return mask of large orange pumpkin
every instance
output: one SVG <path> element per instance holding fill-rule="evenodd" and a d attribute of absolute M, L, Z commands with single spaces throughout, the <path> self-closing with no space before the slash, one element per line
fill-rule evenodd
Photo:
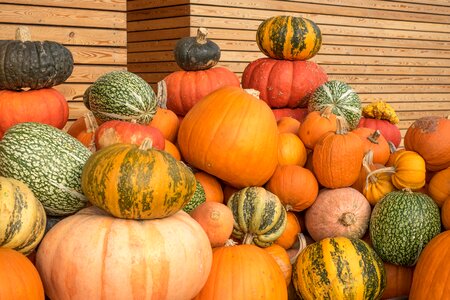
<path fill-rule="evenodd" d="M 448 299 L 450 292 L 450 260 L 448 259 L 450 256 L 450 231 L 448 230 L 434 237 L 426 246 L 420 255 L 414 271 L 412 284 L 409 299 L 414 300 L 423 300 L 421 299 L 433 300 Z"/>
<path fill-rule="evenodd" d="M 427 170 L 434 171 L 438 171 L 450 167 L 450 116 L 446 118 L 435 116 L 430 116 L 418 119 L 409 127 L 405 135 L 404 140 L 405 149 L 417 152 L 423 157 L 426 163 Z"/>
<path fill-rule="evenodd" d="M 44 300 L 44 289 L 38 272 L 30 260 L 24 255 L 17 251 L 7 248 L 0 247 L 0 299 L 10 300 Z"/>
<path fill-rule="evenodd" d="M 212 260 L 212 251 L 208 238 L 198 223 L 183 211 L 162 219 L 143 221 L 128 220 L 115 218 L 98 208 L 91 206 L 57 223 L 45 236 L 37 252 L 36 264 L 44 284 L 45 290 L 50 299 L 71 299 L 75 300 L 100 299 L 159 299 L 192 299 L 200 290 L 207 280 Z"/>
<path fill-rule="evenodd" d="M 273 257 L 266 251 L 254 245 L 245 245 L 226 246 L 214 249 L 212 267 L 207 281 L 200 292 L 193 300 L 211 300 L 254 299 L 268 299 L 287 300 L 287 288 L 284 276 L 279 266 Z"/>
<path fill-rule="evenodd" d="M 178 136 L 178 143 L 183 158 L 191 165 L 213 175 L 238 188 L 263 185 L 272 175 L 278 163 L 278 134 L 276 120 L 272 112 L 265 102 L 258 99 L 240 88 L 231 86 L 218 89 L 204 98 L 194 106 L 184 118 L 180 126 Z"/>

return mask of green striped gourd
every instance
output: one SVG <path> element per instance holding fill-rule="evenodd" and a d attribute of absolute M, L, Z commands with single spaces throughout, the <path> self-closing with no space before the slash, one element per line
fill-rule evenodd
<path fill-rule="evenodd" d="M 153 219 L 167 217 L 174 214 L 183 208 L 189 201 L 195 192 L 196 180 L 191 170 L 182 162 L 177 160 L 167 152 L 153 148 L 151 148 L 151 139 L 145 139 L 141 145 L 117 143 L 106 147 L 94 153 L 85 164 L 82 175 L 82 190 L 91 203 L 116 217 L 127 219 Z"/>
<path fill-rule="evenodd" d="M 183 208 L 184 212 L 190 213 L 198 206 L 206 201 L 206 196 L 205 191 L 203 187 L 199 181 L 197 179 L 196 183 L 196 187 L 195 191 L 193 195 L 189 201 Z"/>
<path fill-rule="evenodd" d="M 322 38 L 320 29 L 314 22 L 306 18 L 290 16 L 274 16 L 263 21 L 259 26 L 257 30 L 256 39 L 257 44 L 262 53 L 274 59 L 295 60 L 306 60 L 311 58 L 317 54 L 322 44 Z"/>
<path fill-rule="evenodd" d="M 234 219 L 234 226 L 232 236 L 239 239 L 242 239 L 244 244 L 249 244 L 253 243 L 261 247 L 269 247 L 284 231 L 287 224 L 287 214 L 285 209 L 278 197 L 274 194 L 261 187 L 246 187 L 234 193 L 228 200 L 227 205 L 232 211 Z"/>
<path fill-rule="evenodd" d="M 337 80 L 333 80 L 325 83 L 316 89 L 309 100 L 308 105 L 308 111 L 323 111 L 329 107 L 331 107 L 331 112 L 338 116 L 342 116 L 347 122 L 351 130 L 357 127 L 362 114 L 362 107 L 360 99 L 357 93 L 346 83 Z"/>
<path fill-rule="evenodd" d="M 297 293 L 301 298 L 306 300 L 319 299 L 339 300 L 344 299 L 364 299 L 371 300 L 380 298 L 386 285 L 386 275 L 382 260 L 378 257 L 376 253 L 368 244 L 361 240 L 344 237 L 336 237 L 334 238 L 325 238 L 306 247 L 299 255 L 293 265 L 292 282 Z"/>
<path fill-rule="evenodd" d="M 432 199 L 426 194 L 404 190 L 405 191 L 393 191 L 384 196 L 375 206 L 371 215 L 369 231 L 374 249 L 383 260 L 383 261 L 402 266 L 411 266 L 415 265 L 421 252 L 428 242 L 441 231 L 440 213 L 438 207 Z"/>
<path fill-rule="evenodd" d="M 26 255 L 30 254 L 38 245 L 44 235 L 46 224 L 46 215 L 43 206 L 35 197 L 32 191 L 21 181 L 10 178 L 0 177 L 0 247 L 10 248 L 20 252 Z"/>
<path fill-rule="evenodd" d="M 156 112 L 157 106 L 157 101 L 156 96 L 150 85 L 144 80 L 136 74 L 124 70 L 120 70 L 107 73 L 98 78 L 85 93 L 83 97 L 83 101 L 86 105 L 100 121 L 119 120 L 129 121 L 134 120 L 138 123 L 143 124 L 148 124 L 153 118 Z"/>
<path fill-rule="evenodd" d="M 91 153 L 83 144 L 65 132 L 49 125 L 32 122 L 16 124 L 8 130 L 0 142 L 0 176 L 9 177 L 22 181 L 32 190 L 35 196 L 43 205 L 47 214 L 57 216 L 72 214 L 85 206 L 87 201 L 81 190 L 81 173 L 84 165 Z"/>

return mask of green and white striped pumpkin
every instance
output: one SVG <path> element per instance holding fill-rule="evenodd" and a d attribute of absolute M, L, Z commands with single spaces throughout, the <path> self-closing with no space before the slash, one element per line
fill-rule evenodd
<path fill-rule="evenodd" d="M 411 266 L 415 265 L 421 252 L 428 242 L 441 231 L 440 212 L 438 207 L 432 199 L 426 194 L 416 192 L 406 191 L 393 191 L 384 196 L 375 206 L 371 215 L 369 230 L 373 246 L 378 255 L 385 261 L 396 265 L 407 266 Z"/>
<path fill-rule="evenodd" d="M 72 214 L 85 206 L 87 201 L 81 190 L 81 175 L 83 167 L 91 153 L 83 144 L 65 132 L 49 125 L 32 122 L 16 124 L 8 130 L 0 142 L 0 176 L 13 178 L 24 182 L 33 192 L 35 196 L 43 205 L 47 214 L 56 216 Z"/>
<path fill-rule="evenodd" d="M 120 70 L 107 73 L 98 78 L 85 93 L 83 100 L 85 104 L 93 113 L 95 117 L 102 121 L 117 120 L 129 121 L 134 120 L 138 123 L 143 124 L 148 124 L 153 118 L 156 112 L 157 106 L 157 101 L 156 96 L 150 85 L 144 80 L 136 74 L 124 70 Z"/>
<path fill-rule="evenodd" d="M 386 276 L 383 263 L 376 253 L 368 244 L 361 240 L 344 237 L 336 237 L 334 238 L 327 238 L 307 246 L 300 254 L 293 265 L 292 281 L 298 295 L 303 299 L 327 299 L 331 300 L 352 299 L 365 299 L 369 300 L 380 299 L 386 285 Z"/>
<path fill-rule="evenodd" d="M 249 244 L 253 243 L 261 247 L 269 247 L 284 231 L 287 224 L 287 214 L 283 205 L 277 196 L 269 191 L 261 187 L 246 187 L 232 194 L 227 203 L 233 214 L 234 220 L 234 226 L 232 236 L 239 239 L 242 239 L 244 244 Z"/>
<path fill-rule="evenodd" d="M 316 89 L 309 100 L 308 105 L 308 111 L 323 111 L 329 107 L 332 107 L 332 113 L 343 118 L 347 121 L 350 130 L 356 128 L 362 115 L 362 107 L 360 99 L 357 93 L 347 84 L 343 82 L 334 80 L 325 83 Z"/>
<path fill-rule="evenodd" d="M 46 226 L 46 215 L 43 206 L 35 197 L 32 191 L 21 181 L 10 178 L 0 177 L 0 247 L 10 248 L 27 255 L 34 250 L 43 238 Z"/>

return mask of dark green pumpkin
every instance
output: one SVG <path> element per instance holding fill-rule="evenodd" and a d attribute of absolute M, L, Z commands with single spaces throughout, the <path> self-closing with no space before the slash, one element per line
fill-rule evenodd
<path fill-rule="evenodd" d="M 196 183 L 196 187 L 195 191 L 193 195 L 189 201 L 183 208 L 184 212 L 190 213 L 198 206 L 206 201 L 206 196 L 205 191 L 203 187 L 199 181 L 197 179 Z"/>
<path fill-rule="evenodd" d="M 16 36 L 16 40 L 4 40 L 0 41 L 0 89 L 17 90 L 24 88 L 36 89 L 49 88 L 62 83 L 67 80 L 72 73 L 74 64 L 71 52 L 65 46 L 53 41 L 30 41 L 28 29 L 22 26 L 17 29 Z"/>
<path fill-rule="evenodd" d="M 202 27 L 198 29 L 196 37 L 184 37 L 178 41 L 174 49 L 175 60 L 179 67 L 186 71 L 190 71 L 205 70 L 209 69 L 217 64 L 220 58 L 221 53 L 218 45 L 205 37 L 207 37 L 207 30 Z"/>
<path fill-rule="evenodd" d="M 294 60 L 308 60 L 317 54 L 320 49 L 322 42 L 322 36 L 319 27 L 312 21 L 306 18 L 289 16 L 275 16 L 263 21 L 258 27 L 256 35 L 256 41 L 259 48 L 264 54 L 271 58 L 277 59 Z"/>

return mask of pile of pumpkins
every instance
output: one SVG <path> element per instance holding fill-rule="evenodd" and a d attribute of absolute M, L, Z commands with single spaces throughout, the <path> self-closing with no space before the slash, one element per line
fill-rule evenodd
<path fill-rule="evenodd" d="M 256 43 L 267 57 L 248 64 L 241 80 L 227 68 L 216 66 L 220 59 L 220 47 L 206 37 L 206 29 L 200 28 L 196 37 L 186 37 L 178 41 L 174 49 L 175 59 L 182 70 L 172 73 L 158 84 L 158 94 L 140 77 L 128 71 L 115 71 L 102 75 L 84 92 L 83 101 L 89 111 L 64 131 L 69 110 L 63 96 L 59 107 L 54 101 L 57 94 L 52 87 L 67 80 L 73 69 L 73 57 L 63 45 L 52 42 L 10 41 L 0 44 L 0 102 L 10 110 L 1 111 L 0 177 L 0 299 L 160 299 L 384 299 L 405 296 L 415 299 L 440 299 L 449 292 L 449 278 L 437 275 L 450 270 L 446 257 L 450 248 L 450 118 L 434 116 L 418 119 L 407 129 L 401 149 L 397 114 L 387 102 L 378 101 L 363 106 L 356 91 L 344 82 L 329 79 L 322 68 L 310 60 L 321 48 L 321 33 L 316 23 L 301 17 L 276 16 L 263 21 L 256 32 Z M 45 48 L 50 46 L 53 60 L 40 59 L 42 74 L 20 66 L 33 66 L 35 56 L 45 57 Z M 18 60 L 17 51 L 34 47 Z"/>

